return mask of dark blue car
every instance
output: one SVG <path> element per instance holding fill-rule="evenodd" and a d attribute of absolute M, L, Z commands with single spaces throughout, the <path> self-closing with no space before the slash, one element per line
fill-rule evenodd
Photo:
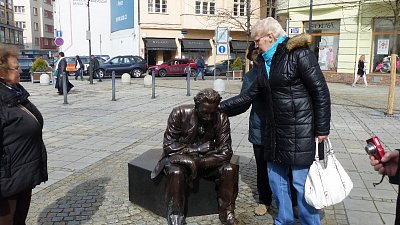
<path fill-rule="evenodd" d="M 127 55 L 125 56 L 117 56 L 110 59 L 106 61 L 102 64 L 100 64 L 100 69 L 99 74 L 102 78 L 106 77 L 110 77 L 112 75 L 112 71 L 115 71 L 116 76 L 117 75 L 121 75 L 125 73 L 131 74 L 130 75 L 134 78 L 138 78 L 142 76 L 142 74 L 146 72 L 148 67 L 146 62 L 142 57 L 138 56 Z"/>

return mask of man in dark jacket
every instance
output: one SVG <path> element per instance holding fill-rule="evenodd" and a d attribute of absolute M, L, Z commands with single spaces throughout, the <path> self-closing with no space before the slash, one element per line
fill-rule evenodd
<path fill-rule="evenodd" d="M 390 151 L 385 153 L 385 154 L 380 161 L 376 160 L 374 156 L 370 156 L 370 162 L 376 171 L 380 171 L 378 172 L 383 175 L 388 175 L 390 183 L 395 184 L 400 184 L 400 149 L 396 149 L 395 151 Z M 399 190 L 397 198 L 396 215 L 395 225 L 400 225 L 400 190 Z"/>
<path fill-rule="evenodd" d="M 199 74 L 202 73 L 202 80 L 205 80 L 204 75 L 204 70 L 205 64 L 204 60 L 202 56 L 200 56 L 196 61 L 197 70 L 195 75 L 194 80 L 196 81 Z"/>
<path fill-rule="evenodd" d="M 314 55 L 308 46 L 311 41 L 311 36 L 304 34 L 290 39 L 286 37 L 286 33 L 275 19 L 269 17 L 259 21 L 252 27 L 252 36 L 256 45 L 260 49 L 261 53 L 258 58 L 259 63 L 257 81 L 244 93 L 222 102 L 219 107 L 230 115 L 229 110 L 234 110 L 242 105 L 251 103 L 260 95 L 264 97 L 266 101 L 265 111 L 266 119 L 265 141 L 264 146 L 265 154 L 268 164 L 269 181 L 278 206 L 278 214 L 275 220 L 275 225 L 292 224 L 294 220 L 290 195 L 288 174 L 291 170 L 293 177 L 293 184 L 297 192 L 297 200 L 300 222 L 302 224 L 321 224 L 318 210 L 307 204 L 304 198 L 304 187 L 309 168 L 314 160 L 316 138 L 320 142 L 326 139 L 330 129 L 330 96 L 328 87 Z"/>
<path fill-rule="evenodd" d="M 63 94 L 63 84 L 64 78 L 63 78 L 65 75 L 65 78 L 67 86 L 67 94 L 74 86 L 69 81 L 68 74 L 69 76 L 69 72 L 66 70 L 67 66 L 67 62 L 65 57 L 64 52 L 60 52 L 59 55 L 60 57 L 56 65 L 56 69 L 58 70 L 58 74 L 56 83 L 56 87 L 58 90 L 58 94 L 61 95 Z"/>
<path fill-rule="evenodd" d="M 152 178 L 156 177 L 163 169 L 167 177 L 166 199 L 167 215 L 167 220 L 169 225 L 183 225 L 185 221 L 184 208 L 185 210 L 185 192 L 188 188 L 187 183 L 191 182 L 199 176 L 205 177 L 216 181 L 220 220 L 223 224 L 230 225 L 237 224 L 234 214 L 235 202 L 238 191 L 238 166 L 229 163 L 233 153 L 231 147 L 230 124 L 228 118 L 225 114 L 218 111 L 218 105 L 221 99 L 220 95 L 215 91 L 211 89 L 203 89 L 194 97 L 195 105 L 184 105 L 174 108 L 168 119 L 168 124 L 164 135 L 163 148 L 164 154 L 152 173 Z"/>
<path fill-rule="evenodd" d="M 97 76 L 98 80 L 98 82 L 102 82 L 102 78 L 100 74 L 99 73 L 100 64 L 97 58 L 93 55 L 91 55 L 90 65 L 89 67 L 92 73 L 92 77 Z"/>

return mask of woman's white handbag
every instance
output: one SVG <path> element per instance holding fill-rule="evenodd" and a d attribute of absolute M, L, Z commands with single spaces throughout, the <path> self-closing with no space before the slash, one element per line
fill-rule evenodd
<path fill-rule="evenodd" d="M 319 209 L 333 205 L 343 201 L 353 188 L 353 184 L 350 178 L 342 166 L 336 158 L 330 141 L 329 138 L 323 142 L 327 154 L 326 158 L 326 169 L 323 168 L 319 161 L 318 150 L 318 139 L 316 139 L 316 150 L 315 159 L 313 163 L 310 168 L 305 184 L 305 199 L 307 203 L 317 209 Z"/>

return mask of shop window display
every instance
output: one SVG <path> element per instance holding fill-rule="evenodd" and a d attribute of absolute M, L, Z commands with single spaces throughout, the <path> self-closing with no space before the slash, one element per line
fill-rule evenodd
<path fill-rule="evenodd" d="M 375 18 L 374 21 L 373 44 L 372 66 L 371 70 L 375 72 L 389 73 L 391 70 L 391 62 L 390 60 L 391 50 L 394 43 L 393 30 L 393 26 L 392 22 L 393 18 Z M 397 39 L 397 45 L 396 54 L 398 54 L 400 49 L 400 32 L 398 32 Z M 400 60 L 398 57 L 396 62 L 397 70 L 398 74 L 400 71 Z M 396 28 L 400 31 L 400 27 Z"/>
<path fill-rule="evenodd" d="M 321 69 L 324 70 L 336 71 L 337 67 L 338 53 L 339 40 L 340 30 L 340 20 L 330 20 L 328 21 L 312 21 L 312 33 L 314 41 L 310 47 L 314 52 L 318 60 Z M 308 32 L 309 24 L 310 23 L 306 22 L 304 24 L 305 31 Z"/>

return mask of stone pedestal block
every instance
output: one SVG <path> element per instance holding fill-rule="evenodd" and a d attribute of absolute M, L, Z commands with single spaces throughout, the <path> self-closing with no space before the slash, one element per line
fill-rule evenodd
<path fill-rule="evenodd" d="M 130 74 L 126 73 L 124 73 L 121 77 L 121 83 L 124 84 L 131 84 L 131 78 Z"/>
<path fill-rule="evenodd" d="M 151 149 L 130 162 L 128 165 L 129 187 L 129 200 L 134 203 L 153 212 L 154 213 L 161 216 L 166 217 L 166 211 L 164 202 L 166 183 L 167 180 L 165 175 L 161 174 L 153 180 L 150 177 L 151 172 L 161 157 L 162 151 L 161 149 Z M 200 177 L 193 182 L 193 188 L 189 188 L 187 191 L 187 201 L 185 213 L 187 217 L 214 214 L 218 213 L 218 209 L 217 194 L 215 190 L 215 185 L 214 181 L 208 180 Z M 239 165 L 239 157 L 235 155 L 232 158 L 231 163 Z"/>
<path fill-rule="evenodd" d="M 40 85 L 49 85 L 50 83 L 50 78 L 48 74 L 41 74 L 40 77 Z"/>

